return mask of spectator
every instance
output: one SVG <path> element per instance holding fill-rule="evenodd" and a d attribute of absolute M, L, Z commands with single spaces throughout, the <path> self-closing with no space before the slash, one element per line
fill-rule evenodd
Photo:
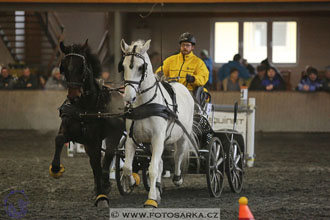
<path fill-rule="evenodd" d="M 208 51 L 204 49 L 205 50 L 202 50 L 200 54 L 201 58 L 204 62 L 206 66 L 209 71 L 209 78 L 207 84 L 204 86 L 209 89 L 210 88 L 212 87 L 213 79 L 213 65 L 212 60 L 209 56 Z"/>
<path fill-rule="evenodd" d="M 228 78 L 224 79 L 222 83 L 224 92 L 225 91 L 240 91 L 241 86 L 243 85 L 243 81 L 237 76 L 239 76 L 239 72 L 236 68 L 232 68 L 230 71 L 230 74 Z"/>
<path fill-rule="evenodd" d="M 286 85 L 284 80 L 283 79 L 280 75 L 281 74 L 276 73 L 276 69 L 274 67 L 270 67 L 267 71 L 267 75 L 266 76 L 262 81 L 262 85 L 265 91 L 277 91 L 284 90 L 286 89 Z"/>
<path fill-rule="evenodd" d="M 249 72 L 247 68 L 241 64 L 241 56 L 240 54 L 236 54 L 233 59 L 233 61 L 230 61 L 222 66 L 218 71 L 218 78 L 221 82 L 222 81 L 230 75 L 230 71 L 232 68 L 236 68 L 239 72 L 239 78 L 248 79 L 251 77 Z"/>
<path fill-rule="evenodd" d="M 14 82 L 14 78 L 9 73 L 9 69 L 7 67 L 3 67 L 1 70 L 0 81 L 0 89 L 12 89 L 13 87 Z"/>
<path fill-rule="evenodd" d="M 246 67 L 250 74 L 250 76 L 254 76 L 256 74 L 255 69 L 252 65 L 248 63 L 246 59 L 242 59 L 242 63 L 244 67 L 245 66 Z"/>
<path fill-rule="evenodd" d="M 38 78 L 34 75 L 31 74 L 30 69 L 29 67 L 25 67 L 23 70 L 23 74 L 18 80 L 14 87 L 16 89 L 30 89 L 28 90 L 34 89 L 38 89 Z"/>
<path fill-rule="evenodd" d="M 66 89 L 66 82 L 62 75 L 61 76 L 60 69 L 58 67 L 54 67 L 56 68 L 53 68 L 51 78 L 50 76 L 45 85 L 45 89 L 52 90 L 62 90 Z"/>
<path fill-rule="evenodd" d="M 297 90 L 300 91 L 311 92 L 318 91 L 322 89 L 322 82 L 318 77 L 318 72 L 316 68 L 312 67 L 308 67 L 307 71 L 307 75 L 303 76 L 300 82 L 297 87 Z"/>
<path fill-rule="evenodd" d="M 280 71 L 272 64 L 268 61 L 268 58 L 264 59 L 266 60 L 261 61 L 261 65 L 264 65 L 265 66 L 267 70 L 272 67 L 275 71 L 277 73 L 275 74 L 280 74 Z"/>
<path fill-rule="evenodd" d="M 257 68 L 257 74 L 253 79 L 251 82 L 249 89 L 249 90 L 254 91 L 260 91 L 264 90 L 264 86 L 262 84 L 263 79 L 265 78 L 266 72 L 266 66 L 264 65 L 259 65 Z"/>
<path fill-rule="evenodd" d="M 326 66 L 325 75 L 324 81 L 323 84 L 323 90 L 329 92 L 330 92 L 330 66 L 328 66 L 327 68 Z"/>

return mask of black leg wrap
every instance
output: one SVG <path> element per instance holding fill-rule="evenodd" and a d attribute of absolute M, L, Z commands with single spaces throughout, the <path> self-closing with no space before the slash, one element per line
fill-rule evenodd
<path fill-rule="evenodd" d="M 178 175 L 174 175 L 173 177 L 173 181 L 179 181 L 182 177 L 182 175 L 176 176 Z"/>

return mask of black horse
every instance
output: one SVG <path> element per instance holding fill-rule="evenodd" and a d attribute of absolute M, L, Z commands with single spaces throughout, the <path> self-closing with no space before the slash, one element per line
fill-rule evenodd
<path fill-rule="evenodd" d="M 91 117 L 81 117 L 81 113 L 91 113 L 108 112 L 112 105 L 119 105 L 124 103 L 115 103 L 111 100 L 113 95 L 107 88 L 99 85 L 95 79 L 100 76 L 101 66 L 97 57 L 91 53 L 86 40 L 85 45 L 77 45 L 65 46 L 62 41 L 60 44 L 61 51 L 65 54 L 61 62 L 60 69 L 61 73 L 65 75 L 68 87 L 68 92 L 67 99 L 59 109 L 62 120 L 58 134 L 55 139 L 55 154 L 49 170 L 50 175 L 56 178 L 60 177 L 64 171 L 64 167 L 60 162 L 60 155 L 64 144 L 70 141 L 77 142 L 83 144 L 89 157 L 94 176 L 95 185 L 94 189 L 96 194 L 95 205 L 97 206 L 100 200 L 109 203 L 107 195 L 110 191 L 109 172 L 110 164 L 115 154 L 116 148 L 124 131 L 124 124 L 122 119 L 116 118 L 107 119 Z M 106 138 L 107 148 L 105 152 L 105 156 L 101 166 L 101 152 L 102 140 Z"/>

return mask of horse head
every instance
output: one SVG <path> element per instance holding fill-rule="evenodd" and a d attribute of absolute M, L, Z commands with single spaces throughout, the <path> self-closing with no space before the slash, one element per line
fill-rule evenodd
<path fill-rule="evenodd" d="M 124 54 L 124 58 L 122 62 L 122 66 L 124 71 L 125 89 L 124 95 L 124 99 L 127 104 L 133 104 L 136 100 L 137 95 L 140 94 L 142 88 L 142 84 L 144 80 L 148 73 L 148 72 L 152 71 L 150 60 L 147 52 L 150 47 L 151 39 L 145 42 L 140 40 L 132 43 L 131 45 L 127 45 L 125 41 L 122 38 L 121 43 L 121 48 Z M 148 69 L 148 65 L 150 66 Z"/>
<path fill-rule="evenodd" d="M 98 60 L 95 56 L 91 54 L 90 49 L 88 45 L 88 41 L 87 39 L 83 45 L 79 45 L 75 44 L 70 46 L 65 46 L 63 42 L 60 43 L 60 49 L 65 54 L 61 62 L 60 69 L 61 74 L 64 74 L 68 87 L 68 97 L 73 98 L 82 95 L 83 90 L 90 89 L 91 85 L 93 85 L 93 78 L 97 77 L 100 73 L 100 65 Z"/>

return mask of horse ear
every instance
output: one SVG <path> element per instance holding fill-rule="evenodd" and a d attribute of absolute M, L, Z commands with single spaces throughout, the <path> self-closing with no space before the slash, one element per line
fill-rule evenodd
<path fill-rule="evenodd" d="M 149 41 L 146 41 L 141 50 L 141 53 L 144 53 L 149 50 L 150 46 L 151 39 L 147 40 Z"/>
<path fill-rule="evenodd" d="M 69 51 L 68 49 L 64 44 L 62 40 L 60 43 L 60 48 L 62 52 L 62 53 L 66 54 L 70 52 Z"/>
<path fill-rule="evenodd" d="M 121 42 L 121 48 L 123 53 L 125 53 L 127 50 L 129 46 L 127 45 L 124 39 L 122 39 Z"/>
<path fill-rule="evenodd" d="M 82 50 L 86 50 L 88 47 L 88 38 L 87 38 L 82 48 L 84 49 Z"/>

